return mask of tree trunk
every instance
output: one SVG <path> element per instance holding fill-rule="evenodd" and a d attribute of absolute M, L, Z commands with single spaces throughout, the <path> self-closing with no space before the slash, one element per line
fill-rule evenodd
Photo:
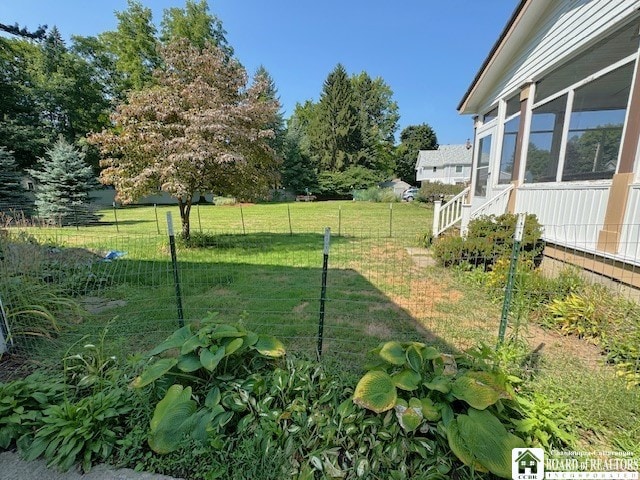
<path fill-rule="evenodd" d="M 187 241 L 190 237 L 190 217 L 191 201 L 190 197 L 185 202 L 182 198 L 178 198 L 178 202 L 182 226 L 182 238 Z"/>

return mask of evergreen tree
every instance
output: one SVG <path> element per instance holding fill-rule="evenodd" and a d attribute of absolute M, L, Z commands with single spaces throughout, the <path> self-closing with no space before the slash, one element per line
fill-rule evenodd
<path fill-rule="evenodd" d="M 399 116 L 397 103 L 392 99 L 393 93 L 390 88 L 380 77 L 372 79 L 365 71 L 351 78 L 358 110 L 359 126 L 361 133 L 362 146 L 358 156 L 358 165 L 387 173 L 391 170 L 392 154 L 395 141 L 395 133 L 398 127 Z"/>
<path fill-rule="evenodd" d="M 84 160 L 84 154 L 76 149 L 63 138 L 59 139 L 46 153 L 49 158 L 38 158 L 39 170 L 32 169 L 28 171 L 39 183 L 36 189 L 36 199 L 35 204 L 38 216 L 51 222 L 57 222 L 63 225 L 85 223 L 95 218 L 90 212 L 89 197 L 89 191 L 97 185 L 92 169 Z"/>
<path fill-rule="evenodd" d="M 353 87 L 344 67 L 339 63 L 334 70 L 330 73 L 324 83 L 322 92 L 318 106 L 318 110 L 311 127 L 312 132 L 311 136 L 312 148 L 319 161 L 321 169 L 331 171 L 343 171 L 356 162 L 357 153 L 361 147 L 361 133 L 355 96 Z"/>
<path fill-rule="evenodd" d="M 24 210 L 28 204 L 26 196 L 21 184 L 21 176 L 12 152 L 7 150 L 3 145 L 0 149 L 0 211 L 17 210 Z"/>

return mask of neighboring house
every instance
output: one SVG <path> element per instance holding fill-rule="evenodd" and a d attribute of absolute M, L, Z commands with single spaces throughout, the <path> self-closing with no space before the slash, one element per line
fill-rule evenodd
<path fill-rule="evenodd" d="M 395 179 L 383 182 L 379 184 L 379 188 L 391 188 L 396 196 L 401 197 L 402 193 L 406 190 L 412 186 L 406 182 L 405 182 L 400 179 Z"/>
<path fill-rule="evenodd" d="M 640 265 L 640 170 L 639 166 L 640 110 L 640 74 L 638 63 L 640 20 L 640 0 L 522 0 L 464 95 L 458 107 L 460 114 L 473 115 L 475 131 L 471 187 L 461 215 L 463 232 L 469 219 L 482 214 L 498 214 L 506 211 L 535 213 L 543 225 L 547 256 L 579 265 L 600 274 L 640 287 L 640 276 L 633 276 L 633 269 Z"/>
<path fill-rule="evenodd" d="M 446 184 L 459 184 L 468 183 L 471 177 L 472 157 L 473 150 L 470 141 L 463 145 L 440 145 L 437 150 L 423 150 L 419 151 L 415 169 L 416 169 L 416 180 L 420 182 L 438 182 Z"/>

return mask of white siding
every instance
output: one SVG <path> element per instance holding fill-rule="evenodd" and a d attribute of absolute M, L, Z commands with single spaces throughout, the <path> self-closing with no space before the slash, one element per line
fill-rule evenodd
<path fill-rule="evenodd" d="M 623 257 L 635 259 L 637 263 L 640 259 L 640 184 L 635 184 L 630 187 L 627 210 L 621 237 L 620 246 L 620 253 Z"/>
<path fill-rule="evenodd" d="M 516 212 L 524 212 L 536 214 L 540 223 L 544 226 L 544 239 L 548 241 L 569 247 L 590 251 L 594 251 L 597 245 L 598 235 L 604 222 L 609 192 L 610 182 L 602 183 L 580 184 L 571 183 L 557 184 L 538 184 L 530 186 L 523 186 L 519 188 L 516 197 Z"/>
<path fill-rule="evenodd" d="M 487 107 L 504 97 L 518 90 L 525 83 L 538 80 L 541 76 L 592 44 L 603 36 L 612 31 L 626 18 L 634 14 L 640 6 L 640 0 L 587 0 L 559 1 L 535 0 L 550 3 L 543 17 L 539 19 L 531 35 L 500 76 L 501 81 L 489 89 L 491 93 L 486 96 L 482 106 Z"/>

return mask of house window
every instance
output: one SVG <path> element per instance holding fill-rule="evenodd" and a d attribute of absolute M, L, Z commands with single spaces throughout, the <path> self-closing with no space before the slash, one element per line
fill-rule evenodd
<path fill-rule="evenodd" d="M 437 170 L 437 168 L 435 165 L 433 168 L 433 169 L 434 174 Z"/>
<path fill-rule="evenodd" d="M 611 178 L 616 169 L 631 82 L 633 65 L 629 64 L 610 73 L 576 90 L 571 113 L 564 166 L 562 174 L 562 181 Z"/>
<path fill-rule="evenodd" d="M 542 100 L 557 92 L 569 87 L 574 84 L 635 53 L 638 48 L 638 22 L 635 21 L 589 49 L 537 82 L 535 94 L 535 102 Z"/>
<path fill-rule="evenodd" d="M 502 148 L 499 171 L 498 184 L 506 184 L 511 181 L 516 152 L 516 142 L 520 124 L 520 115 L 518 115 L 506 122 L 504 126 L 504 130 Z"/>
<path fill-rule="evenodd" d="M 32 191 L 34 190 L 34 186 L 33 182 L 29 181 L 27 183 L 27 189 L 28 191 Z"/>
<path fill-rule="evenodd" d="M 484 114 L 483 118 L 483 122 L 484 124 L 488 123 L 497 118 L 498 114 L 498 108 L 497 106 L 491 110 L 485 114 Z"/>
<path fill-rule="evenodd" d="M 639 20 L 632 22 L 546 76 L 536 83 L 524 179 L 525 183 L 556 181 L 570 181 L 610 179 L 616 171 L 638 47 L 638 32 Z"/>
<path fill-rule="evenodd" d="M 531 124 L 524 181 L 530 183 L 555 181 L 557 176 L 558 161 L 565 115 L 567 96 L 565 95 L 532 110 Z"/>
<path fill-rule="evenodd" d="M 455 173 L 463 173 L 463 165 L 456 165 L 455 168 Z"/>

